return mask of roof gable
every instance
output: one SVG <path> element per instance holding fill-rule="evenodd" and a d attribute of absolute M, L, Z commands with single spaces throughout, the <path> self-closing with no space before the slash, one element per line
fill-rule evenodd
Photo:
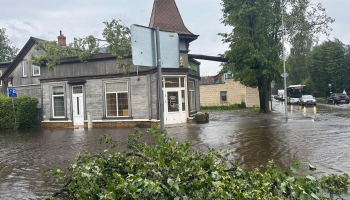
<path fill-rule="evenodd" d="M 154 0 L 154 2 L 151 16 L 149 26 L 151 28 L 155 28 L 159 27 L 160 30 L 175 32 L 179 34 L 194 35 L 193 33 L 188 30 L 184 24 L 181 16 L 177 6 L 175 2 L 175 0 Z"/>
<path fill-rule="evenodd" d="M 14 71 L 16 67 L 23 59 L 31 49 L 33 46 L 37 44 L 41 41 L 44 41 L 42 40 L 34 37 L 30 37 L 26 44 L 24 46 L 20 51 L 4 73 L 3 74 L 2 78 L 8 78 L 9 75 Z"/>

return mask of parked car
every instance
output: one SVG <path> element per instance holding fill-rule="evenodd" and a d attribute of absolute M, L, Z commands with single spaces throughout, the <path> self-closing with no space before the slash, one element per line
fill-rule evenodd
<path fill-rule="evenodd" d="M 316 99 L 311 95 L 302 95 L 300 99 L 299 100 L 299 105 L 303 105 L 301 106 L 308 105 L 316 105 Z"/>
<path fill-rule="evenodd" d="M 327 99 L 326 103 L 329 104 L 330 104 L 330 103 L 334 105 L 339 104 L 349 104 L 349 96 L 348 98 L 347 94 L 341 93 L 332 93 Z"/>

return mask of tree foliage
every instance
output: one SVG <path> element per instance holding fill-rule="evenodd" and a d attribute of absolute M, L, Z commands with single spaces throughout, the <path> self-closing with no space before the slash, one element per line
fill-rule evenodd
<path fill-rule="evenodd" d="M 234 0 L 222 0 L 223 10 L 222 24 L 233 27 L 232 33 L 219 34 L 223 36 L 223 41 L 230 44 L 230 48 L 225 54 L 228 59 L 227 65 L 231 68 L 235 79 L 247 86 L 257 86 L 259 90 L 260 104 L 260 108 L 262 112 L 268 112 L 269 87 L 272 80 L 281 80 L 280 75 L 283 70 L 281 58 L 282 56 L 282 37 L 285 33 L 286 42 L 295 42 L 291 44 L 299 44 L 307 37 L 312 39 L 322 33 L 327 33 L 330 29 L 329 24 L 333 22 L 333 19 L 329 18 L 320 4 L 313 6 L 309 0 L 287 0 L 283 1 L 279 0 Z M 282 12 L 284 19 L 285 27 L 282 27 Z"/>
<path fill-rule="evenodd" d="M 12 46 L 10 40 L 9 40 L 7 35 L 6 34 L 6 29 L 4 28 L 0 28 L 0 62 L 12 61 L 16 55 L 19 50 L 19 49 L 14 46 Z"/>
<path fill-rule="evenodd" d="M 102 34 L 105 39 L 98 39 L 91 35 L 87 37 L 83 38 L 74 38 L 74 41 L 66 46 L 62 46 L 56 41 L 41 41 L 36 48 L 37 50 L 44 49 L 44 54 L 40 56 L 36 56 L 32 55 L 31 60 L 36 65 L 46 65 L 50 70 L 54 69 L 56 65 L 59 65 L 62 58 L 73 57 L 79 57 L 81 62 L 88 62 L 89 57 L 95 54 L 106 51 L 110 53 L 120 60 L 131 55 L 131 36 L 130 29 L 126 26 L 119 20 L 113 20 L 110 22 L 103 22 L 106 26 Z M 118 66 L 127 70 L 129 65 L 120 62 Z"/>
<path fill-rule="evenodd" d="M 69 199 L 243 199 L 319 199 L 321 194 L 320 185 L 317 179 L 310 175 L 303 177 L 296 177 L 277 166 L 271 161 L 265 166 L 263 172 L 257 168 L 252 171 L 248 172 L 239 167 L 237 163 L 229 158 L 232 152 L 220 151 L 210 148 L 206 151 L 199 151 L 191 148 L 191 142 L 177 143 L 174 138 L 158 132 L 157 127 L 152 127 L 148 134 L 152 134 L 156 139 L 154 145 L 148 145 L 140 141 L 142 134 L 137 128 L 135 133 L 129 136 L 125 152 L 116 152 L 106 149 L 104 153 L 97 155 L 91 155 L 87 153 L 79 155 L 75 163 L 70 166 L 69 170 L 71 174 L 70 178 L 64 177 L 61 170 L 52 170 L 53 174 L 59 176 L 61 181 L 69 179 L 62 190 L 54 195 L 65 193 Z M 102 140 L 114 147 L 122 142 L 116 141 L 106 134 Z M 300 160 L 291 166 L 291 170 L 296 171 L 301 164 Z M 316 169 L 310 164 L 311 171 Z"/>
<path fill-rule="evenodd" d="M 321 45 L 314 47 L 307 57 L 307 64 L 310 76 L 316 91 L 325 93 L 329 91 L 328 84 L 332 84 L 332 92 L 342 92 L 345 88 L 348 92 L 350 88 L 350 79 L 348 75 L 350 72 L 349 46 L 345 45 L 337 39 L 332 40 L 334 41 L 324 41 Z"/>

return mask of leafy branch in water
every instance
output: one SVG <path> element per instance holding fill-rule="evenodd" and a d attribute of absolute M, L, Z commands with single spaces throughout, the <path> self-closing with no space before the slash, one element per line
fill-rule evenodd
<path fill-rule="evenodd" d="M 278 167 L 270 160 L 262 172 L 257 168 L 249 172 L 245 171 L 238 166 L 237 162 L 230 159 L 233 153 L 229 151 L 220 151 L 210 148 L 206 151 L 191 149 L 191 142 L 177 143 L 173 137 L 168 137 L 166 131 L 162 135 L 155 126 L 146 134 L 152 134 L 156 140 L 152 146 L 141 141 L 143 135 L 138 128 L 128 138 L 127 142 L 114 141 L 110 135 L 106 135 L 100 140 L 112 148 L 121 143 L 127 147 L 124 152 L 116 152 L 111 149 L 97 155 L 91 155 L 87 153 L 79 155 L 75 163 L 70 165 L 69 170 L 71 174 L 62 188 L 57 194 L 72 199 L 322 199 L 319 180 L 310 175 L 303 177 L 295 177 L 288 172 Z M 300 160 L 291 166 L 292 171 L 297 170 L 301 164 Z M 54 173 L 63 176 L 60 171 L 55 170 Z M 313 166 L 309 165 L 310 170 L 316 170 Z"/>
<path fill-rule="evenodd" d="M 45 64 L 52 71 L 56 66 L 60 64 L 60 60 L 63 58 L 72 57 L 78 57 L 82 63 L 86 63 L 91 56 L 105 51 L 103 50 L 105 45 L 106 52 L 110 53 L 117 58 L 118 67 L 125 70 L 127 74 L 131 65 L 131 62 L 126 62 L 122 60 L 131 56 L 131 34 L 130 29 L 126 26 L 119 20 L 113 20 L 110 22 L 103 22 L 106 26 L 102 34 L 105 39 L 98 39 L 91 35 L 84 38 L 74 38 L 74 41 L 66 46 L 62 46 L 56 41 L 42 41 L 36 46 L 36 50 L 43 50 L 44 54 L 37 56 L 31 55 L 31 62 L 36 65 L 40 66 Z M 108 43 L 104 45 L 99 44 L 102 42 Z"/>

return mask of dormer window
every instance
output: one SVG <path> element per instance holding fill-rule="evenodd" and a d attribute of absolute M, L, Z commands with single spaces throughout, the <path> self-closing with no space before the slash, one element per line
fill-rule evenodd
<path fill-rule="evenodd" d="M 28 70 L 27 69 L 27 61 L 22 61 L 22 77 L 27 77 Z"/>
<path fill-rule="evenodd" d="M 36 65 L 32 65 L 33 72 L 33 76 L 40 76 L 40 67 Z"/>

